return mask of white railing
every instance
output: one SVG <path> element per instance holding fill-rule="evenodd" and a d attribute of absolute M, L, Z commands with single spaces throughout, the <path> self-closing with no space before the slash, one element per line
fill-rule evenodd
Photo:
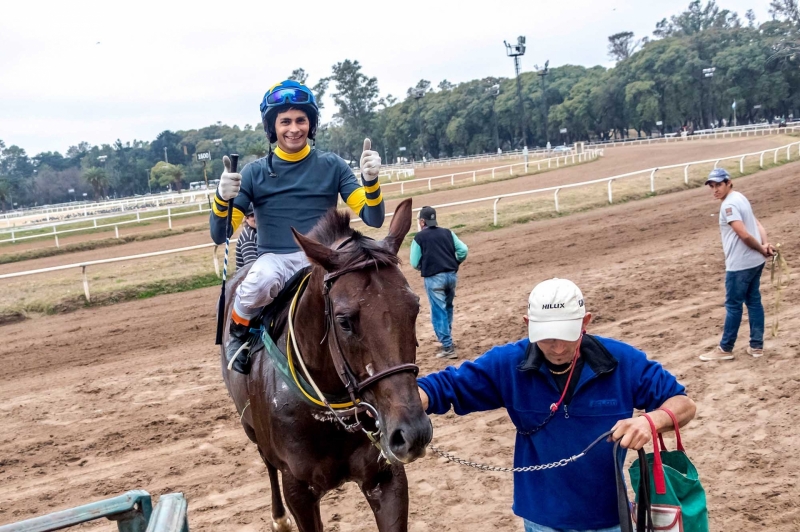
<path fill-rule="evenodd" d="M 473 183 L 477 183 L 477 175 L 490 174 L 492 180 L 500 173 L 507 170 L 510 176 L 514 176 L 514 167 L 520 167 L 522 175 L 527 174 L 530 167 L 535 165 L 540 172 L 546 163 L 548 169 L 584 162 L 588 160 L 597 158 L 601 150 L 587 149 L 584 153 L 578 154 L 571 150 L 562 155 L 555 157 L 495 167 L 463 172 L 459 172 L 426 178 L 422 178 L 382 184 L 380 189 L 385 190 L 389 187 L 399 185 L 401 194 L 405 194 L 405 185 L 417 183 L 427 183 L 428 192 L 433 190 L 432 185 L 433 181 L 449 178 L 451 187 L 455 185 L 457 176 L 465 176 L 471 179 Z"/>
<path fill-rule="evenodd" d="M 216 252 L 218 246 L 212 243 L 173 249 L 129 256 L 83 262 L 52 267 L 0 275 L 0 279 L 5 279 L 64 270 L 77 268 L 81 268 L 84 292 L 87 302 L 91 301 L 87 274 L 86 273 L 86 268 L 93 265 L 106 264 L 125 261 L 141 259 L 170 254 L 180 253 L 213 247 L 213 260 L 216 274 L 219 276 L 219 263 Z"/>
<path fill-rule="evenodd" d="M 132 210 L 149 208 L 153 206 L 158 207 L 163 205 L 179 203 L 184 204 L 192 204 L 196 202 L 208 202 L 210 197 L 214 194 L 214 190 L 195 190 L 175 194 L 153 195 L 96 202 L 68 203 L 45 207 L 39 207 L 14 211 L 0 215 L 4 220 L 5 227 L 11 227 L 11 220 L 16 218 L 40 216 L 45 218 L 45 222 L 49 222 L 50 218 L 59 219 L 65 216 L 76 216 L 84 218 L 99 211 L 110 211 L 121 213 Z"/>
<path fill-rule="evenodd" d="M 524 157 L 523 150 L 512 150 L 507 152 L 497 153 L 490 153 L 434 159 L 423 162 L 419 161 L 402 163 L 391 163 L 383 165 L 388 168 L 427 168 L 439 166 L 446 166 L 466 164 L 477 162 L 488 161 L 500 159 L 516 159 Z M 553 151 L 545 148 L 538 148 L 529 150 L 529 158 L 534 157 L 545 156 Z"/>
<path fill-rule="evenodd" d="M 764 136 L 776 134 L 794 133 L 800 130 L 800 126 L 790 126 L 779 128 L 775 125 L 767 128 L 744 128 L 733 130 L 704 130 L 701 132 L 696 132 L 692 135 L 682 136 L 678 135 L 661 137 L 607 141 L 598 141 L 586 144 L 586 148 L 595 146 L 610 147 L 616 147 L 649 145 L 655 143 L 670 143 L 725 138 L 759 136 Z"/>
<path fill-rule="evenodd" d="M 118 221 L 105 224 L 98 224 L 98 221 L 120 218 L 121 214 L 115 214 L 79 220 L 73 220 L 43 225 L 19 228 L 8 231 L 0 231 L 0 234 L 11 234 L 10 238 L 0 240 L 0 244 L 11 243 L 39 238 L 55 238 L 55 247 L 59 247 L 59 235 L 89 231 L 114 227 L 115 231 L 115 238 L 119 238 L 119 226 L 165 219 L 168 221 L 168 228 L 172 229 L 172 219 L 184 216 L 190 216 L 209 212 L 204 203 L 197 203 L 198 209 L 173 214 L 173 209 L 182 207 L 165 207 L 143 211 L 136 211 L 134 219 Z M 94 221 L 92 226 L 58 231 L 58 227 L 80 223 L 84 223 Z M 21 236 L 17 236 L 17 233 L 52 228 L 52 232 Z M 142 212 L 149 213 L 166 211 L 165 215 L 147 216 L 142 216 Z"/>
<path fill-rule="evenodd" d="M 608 197 L 608 202 L 613 203 L 612 183 L 616 180 L 649 173 L 650 181 L 650 192 L 655 192 L 655 176 L 658 171 L 675 168 L 684 168 L 684 183 L 688 185 L 689 179 L 688 173 L 691 166 L 701 164 L 714 163 L 715 169 L 721 161 L 738 159 L 740 173 L 744 174 L 744 161 L 745 157 L 760 156 L 758 168 L 764 168 L 764 156 L 768 153 L 773 153 L 773 163 L 777 165 L 780 152 L 785 151 L 785 161 L 791 160 L 791 148 L 797 146 L 800 158 L 800 142 L 794 142 L 783 146 L 749 153 L 688 162 L 651 168 L 593 180 L 512 193 L 491 196 L 474 199 L 436 205 L 432 206 L 436 208 L 445 208 L 490 201 L 494 201 L 493 208 L 493 225 L 497 226 L 498 204 L 502 199 L 524 196 L 546 192 L 554 192 L 554 204 L 556 212 L 560 212 L 558 201 L 558 194 L 560 190 L 585 186 L 602 183 L 607 183 Z M 413 212 L 421 211 L 421 208 L 415 208 Z M 395 213 L 386 213 L 387 218 Z M 360 218 L 354 218 L 353 221 L 361 221 Z"/>
<path fill-rule="evenodd" d="M 714 163 L 715 169 L 721 161 L 739 159 L 739 165 L 740 173 L 744 173 L 744 158 L 759 155 L 759 166 L 763 169 L 765 153 L 773 153 L 774 164 L 778 162 L 780 152 L 785 151 L 787 161 L 791 160 L 791 147 L 798 147 L 798 157 L 800 157 L 800 142 L 795 142 L 780 147 L 754 152 L 651 168 L 588 181 L 506 194 L 491 196 L 456 202 L 434 205 L 433 208 L 445 208 L 489 201 L 494 201 L 493 208 L 493 223 L 496 227 L 498 212 L 497 205 L 503 198 L 513 198 L 546 192 L 554 192 L 554 204 L 556 212 L 559 212 L 558 195 L 560 190 L 585 186 L 607 182 L 608 202 L 613 204 L 612 186 L 614 180 L 650 173 L 650 191 L 655 192 L 655 176 L 658 171 L 675 168 L 684 168 L 684 182 L 688 184 L 688 171 L 692 165 Z M 85 268 L 92 265 L 132 260 L 173 253 L 178 253 L 210 247 L 214 246 L 214 260 L 215 270 L 219 276 L 218 260 L 216 256 L 216 245 L 211 243 L 194 246 L 144 254 L 72 264 L 0 275 L 0 279 L 4 279 L 82 267 L 85 294 L 88 302 L 89 298 L 88 280 L 85 272 Z M 352 222 L 360 222 L 361 218 L 354 218 Z M 419 212 L 422 208 L 416 208 L 411 212 Z M 386 213 L 387 218 L 395 213 Z"/>
<path fill-rule="evenodd" d="M 141 211 L 126 211 L 132 219 L 103 224 L 104 220 L 118 219 L 127 213 L 120 213 L 27 226 L 13 229 L 0 230 L 0 236 L 11 235 L 0 240 L 0 244 L 11 243 L 43 238 L 53 238 L 56 247 L 60 247 L 59 237 L 68 234 L 111 228 L 115 229 L 115 238 L 119 238 L 119 226 L 166 219 L 170 230 L 172 227 L 172 219 L 181 216 L 189 216 L 208 212 L 205 201 L 197 204 L 197 210 L 174 213 L 174 209 L 186 206 L 152 208 Z M 513 177 L 514 167 L 524 167 L 524 173 L 528 173 L 528 167 L 536 165 L 538 171 L 545 167 L 549 169 L 594 159 L 598 156 L 598 150 L 586 149 L 583 154 L 576 154 L 570 151 L 561 156 L 521 163 L 473 171 L 386 183 L 381 184 L 382 189 L 399 185 L 401 194 L 405 193 L 406 184 L 427 182 L 428 190 L 432 190 L 432 181 L 450 178 L 451 185 L 455 183 L 457 176 L 471 176 L 474 183 L 478 175 L 491 174 L 491 179 L 506 169 Z M 70 229 L 58 230 L 59 227 L 92 222 L 91 226 Z M 19 233 L 26 233 L 30 231 L 50 229 L 51 232 L 20 236 Z M 165 215 L 143 216 L 144 213 L 166 212 Z"/>

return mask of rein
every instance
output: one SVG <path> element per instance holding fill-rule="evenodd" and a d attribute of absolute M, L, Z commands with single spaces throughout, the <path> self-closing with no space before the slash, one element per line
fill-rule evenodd
<path fill-rule="evenodd" d="M 325 274 L 323 281 L 323 296 L 325 304 L 326 331 L 322 341 L 328 340 L 331 358 L 338 375 L 350 397 L 350 402 L 331 403 L 315 382 L 306 366 L 300 351 L 294 326 L 294 320 L 297 303 L 305 285 L 312 273 L 305 276 L 293 298 L 289 310 L 287 344 L 286 350 L 289 369 L 296 386 L 307 399 L 315 405 L 327 408 L 346 431 L 351 432 L 363 431 L 384 458 L 388 458 L 381 444 L 382 426 L 377 408 L 362 400 L 360 396 L 362 392 L 380 380 L 398 373 L 410 371 L 417 375 L 420 368 L 414 364 L 406 363 L 391 367 L 374 374 L 368 370 L 370 376 L 360 382 L 344 356 L 335 327 L 332 303 L 330 297 L 330 290 L 335 280 L 347 274 L 362 270 L 376 263 L 371 260 L 363 260 L 347 268 Z M 313 397 L 300 385 L 292 356 L 292 346 L 294 354 L 306 380 L 314 391 L 317 397 Z M 376 431 L 370 431 L 365 428 L 357 414 L 366 411 L 375 419 Z M 336 247 L 337 251 L 351 241 L 353 237 L 348 237 Z M 355 423 L 349 423 L 344 419 L 355 415 Z"/>

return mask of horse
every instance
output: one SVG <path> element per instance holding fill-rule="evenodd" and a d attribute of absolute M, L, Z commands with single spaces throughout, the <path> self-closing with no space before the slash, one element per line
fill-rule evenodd
<path fill-rule="evenodd" d="M 319 502 L 326 493 L 348 481 L 356 482 L 370 505 L 380 532 L 408 532 L 408 483 L 403 466 L 423 456 L 432 437 L 432 426 L 422 407 L 417 388 L 415 323 L 420 307 L 418 298 L 399 269 L 397 253 L 411 225 L 411 199 L 406 199 L 396 209 L 386 237 L 378 242 L 350 228 L 350 214 L 331 209 L 305 237 L 293 229 L 294 237 L 312 264 L 302 292 L 272 320 L 277 328 L 275 346 L 285 346 L 291 374 L 305 375 L 310 387 L 302 388 L 297 378 L 287 384 L 286 373 L 281 374 L 274 357 L 267 356 L 262 345 L 251 353 L 252 368 L 248 376 L 228 370 L 224 348 L 220 348 L 223 379 L 236 407 L 246 434 L 256 445 L 267 469 L 271 488 L 272 529 L 276 532 L 289 532 L 293 525 L 281 498 L 278 474 L 280 470 L 284 498 L 300 532 L 323 532 Z M 233 278 L 225 303 L 226 323 L 230 323 L 233 295 L 246 274 L 244 269 Z M 343 397 L 349 401 L 334 403 L 334 397 Z"/>

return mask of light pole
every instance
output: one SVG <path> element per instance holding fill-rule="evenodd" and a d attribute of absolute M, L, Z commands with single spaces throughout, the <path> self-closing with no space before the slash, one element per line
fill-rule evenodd
<path fill-rule="evenodd" d="M 706 114 L 706 119 L 710 124 L 706 123 L 706 127 L 714 123 L 713 116 L 713 86 L 711 80 L 714 75 L 715 67 L 711 67 L 702 69 L 703 79 L 709 79 L 709 86 L 707 91 L 708 95 L 708 110 Z M 703 99 L 701 94 L 701 110 L 703 106 Z M 702 84 L 702 78 L 701 81 Z"/>
<path fill-rule="evenodd" d="M 168 165 L 169 162 L 168 161 L 167 151 L 167 147 L 165 144 L 164 149 L 164 155 L 165 161 Z"/>
<path fill-rule="evenodd" d="M 534 67 L 541 80 L 541 89 L 542 95 L 541 95 L 544 135 L 546 141 L 546 145 L 549 144 L 548 121 L 548 108 L 546 94 L 546 76 L 549 75 L 549 60 L 546 60 L 543 70 L 539 70 L 537 65 Z"/>
<path fill-rule="evenodd" d="M 528 145 L 527 132 L 527 118 L 525 114 L 520 77 L 520 62 L 519 57 L 525 54 L 526 46 L 526 36 L 519 36 L 516 45 L 507 43 L 505 40 L 504 43 L 508 57 L 512 57 L 514 61 L 518 98 L 518 102 L 520 118 L 521 136 L 524 146 Z"/>
<path fill-rule="evenodd" d="M 422 125 L 422 118 L 421 113 L 420 100 L 425 96 L 425 90 L 421 88 L 412 89 L 412 95 L 416 101 L 417 111 L 418 129 L 420 137 L 421 156 L 424 162 L 425 149 L 424 146 L 424 139 Z"/>
<path fill-rule="evenodd" d="M 500 93 L 500 84 L 496 84 L 486 89 L 488 93 L 489 92 L 492 97 L 492 114 L 494 130 L 494 135 L 495 143 L 497 147 L 497 153 L 501 154 L 502 152 L 500 144 L 499 137 L 498 125 L 495 107 L 496 100 Z"/>
<path fill-rule="evenodd" d="M 107 172 L 107 167 L 106 160 L 107 162 L 107 157 L 106 155 L 102 155 L 97 157 L 97 160 L 103 163 L 104 168 L 104 172 L 106 175 L 106 179 L 108 179 Z"/>

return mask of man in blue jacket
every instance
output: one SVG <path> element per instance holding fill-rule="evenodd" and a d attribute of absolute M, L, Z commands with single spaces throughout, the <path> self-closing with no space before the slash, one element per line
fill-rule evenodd
<path fill-rule="evenodd" d="M 578 454 L 600 435 L 613 429 L 610 439 L 629 449 L 638 450 L 651 440 L 651 428 L 644 416 L 631 417 L 635 408 L 649 412 L 660 433 L 673 429 L 668 413 L 656 410 L 662 407 L 671 410 L 683 426 L 695 416 L 695 403 L 686 396 L 684 387 L 658 363 L 647 359 L 644 353 L 620 341 L 587 334 L 585 330 L 591 319 L 579 288 L 569 280 L 551 279 L 537 285 L 530 294 L 526 321 L 529 331 L 528 338 L 492 349 L 473 362 L 467 361 L 457 368 L 451 367 L 418 380 L 423 407 L 430 414 L 444 414 L 452 407 L 457 415 L 505 407 L 517 430 L 514 466 L 520 467 L 550 463 Z M 596 446 L 587 454 L 568 466 L 540 471 L 514 473 L 514 513 L 523 518 L 526 532 L 594 531 L 611 532 L 619 530 L 612 444 L 609 440 Z"/>

